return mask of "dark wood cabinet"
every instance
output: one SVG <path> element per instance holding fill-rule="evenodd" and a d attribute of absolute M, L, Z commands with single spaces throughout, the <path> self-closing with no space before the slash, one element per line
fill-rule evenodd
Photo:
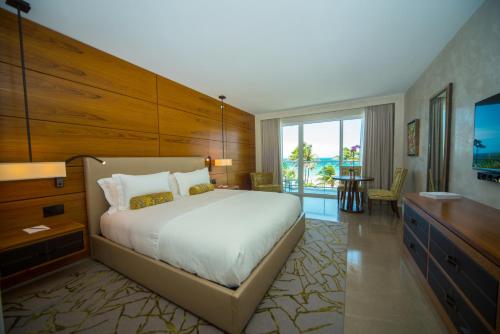
<path fill-rule="evenodd" d="M 422 197 L 417 194 L 406 194 L 404 204 L 404 214 L 403 243 L 407 260 L 416 275 L 430 294 L 431 298 L 451 331 L 457 333 L 500 333 L 499 319 L 500 319 L 499 303 L 500 260 L 500 211 L 464 198 L 456 200 L 434 200 Z"/>

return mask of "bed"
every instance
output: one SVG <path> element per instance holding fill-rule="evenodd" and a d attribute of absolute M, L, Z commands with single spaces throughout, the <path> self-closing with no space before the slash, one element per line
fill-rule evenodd
<path fill-rule="evenodd" d="M 244 212 L 244 203 L 249 201 L 257 206 L 273 201 L 284 201 L 276 207 L 290 205 L 289 195 L 275 194 L 263 195 L 276 197 L 261 197 L 258 192 L 223 190 L 194 196 L 190 199 L 174 200 L 175 205 L 168 208 L 159 206 L 139 210 L 131 215 L 102 215 L 109 208 L 96 181 L 113 173 L 140 174 L 154 173 L 162 171 L 187 172 L 204 167 L 204 159 L 195 157 L 149 157 L 145 158 L 104 158 L 106 166 L 91 159 L 84 159 L 87 206 L 92 257 L 229 333 L 240 333 L 304 232 L 305 220 L 302 212 L 291 207 L 274 210 L 268 214 L 251 207 L 247 209 L 254 213 Z M 215 236 L 206 226 L 213 226 L 218 230 L 243 236 L 223 244 L 226 248 L 216 247 Z M 158 233 L 158 221 L 155 217 L 169 218 L 168 232 Z M 203 255 L 213 255 L 200 265 L 188 266 L 193 260 Z M 265 219 L 284 220 L 279 224 L 271 224 Z M 197 231 L 198 236 L 190 236 L 186 230 Z M 157 242 L 144 241 L 153 235 Z M 201 234 L 205 237 L 203 243 L 197 244 Z M 180 214 L 191 206 L 197 209 Z M 256 248 L 256 238 L 262 239 Z M 241 247 L 238 252 L 231 252 L 236 247 Z M 171 236 L 186 235 L 184 239 Z M 138 220 L 145 224 L 133 224 Z M 250 221 L 252 228 L 247 229 Z"/>

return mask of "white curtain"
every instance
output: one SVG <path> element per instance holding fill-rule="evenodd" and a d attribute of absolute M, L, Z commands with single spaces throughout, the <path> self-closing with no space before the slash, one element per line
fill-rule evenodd
<path fill-rule="evenodd" d="M 363 157 L 363 172 L 364 176 L 374 177 L 374 181 L 367 184 L 372 188 L 390 189 L 392 183 L 394 166 L 393 165 L 394 137 L 394 104 L 383 104 L 385 105 L 370 106 L 366 108 L 365 113 L 364 134 Z"/>
<path fill-rule="evenodd" d="M 281 184 L 281 160 L 280 137 L 281 130 L 280 127 L 280 119 L 270 119 L 261 121 L 262 145 L 262 155 L 261 159 L 262 163 L 262 172 L 269 172 L 273 173 L 273 183 L 277 184 Z"/>

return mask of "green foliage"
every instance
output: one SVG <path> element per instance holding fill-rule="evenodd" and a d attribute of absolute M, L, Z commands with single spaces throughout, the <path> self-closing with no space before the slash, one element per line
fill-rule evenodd
<path fill-rule="evenodd" d="M 359 151 L 351 151 L 351 149 L 347 147 L 344 147 L 343 150 L 343 160 L 346 161 L 359 161 L 360 159 L 360 155 Z"/>
<path fill-rule="evenodd" d="M 336 181 L 332 178 L 336 175 L 335 169 L 333 165 L 324 165 L 319 172 L 319 178 L 322 183 L 334 187 Z"/>
<path fill-rule="evenodd" d="M 286 180 L 292 180 L 296 179 L 296 172 L 294 168 L 290 168 L 290 167 L 283 166 L 282 172 L 283 174 L 283 178 Z"/>
<path fill-rule="evenodd" d="M 304 142 L 303 146 L 303 150 L 304 172 L 304 183 L 309 183 L 310 173 L 315 167 L 316 166 L 316 162 L 317 156 L 313 153 L 312 149 L 312 145 Z M 292 161 L 298 161 L 299 157 L 299 149 L 297 146 L 292 152 L 290 155 L 288 159 Z"/>

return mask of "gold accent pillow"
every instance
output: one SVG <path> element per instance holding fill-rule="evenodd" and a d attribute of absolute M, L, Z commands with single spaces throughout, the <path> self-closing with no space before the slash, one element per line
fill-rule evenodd
<path fill-rule="evenodd" d="M 167 202 L 173 201 L 173 192 L 159 192 L 161 193 L 156 193 L 138 196 L 136 196 L 130 199 L 130 209 L 133 210 L 139 209 L 160 204 Z"/>
<path fill-rule="evenodd" d="M 209 184 L 209 183 L 207 184 L 201 184 L 195 185 L 189 188 L 189 194 L 191 195 L 195 195 L 204 193 L 209 191 L 213 191 L 215 188 L 213 184 Z"/>

